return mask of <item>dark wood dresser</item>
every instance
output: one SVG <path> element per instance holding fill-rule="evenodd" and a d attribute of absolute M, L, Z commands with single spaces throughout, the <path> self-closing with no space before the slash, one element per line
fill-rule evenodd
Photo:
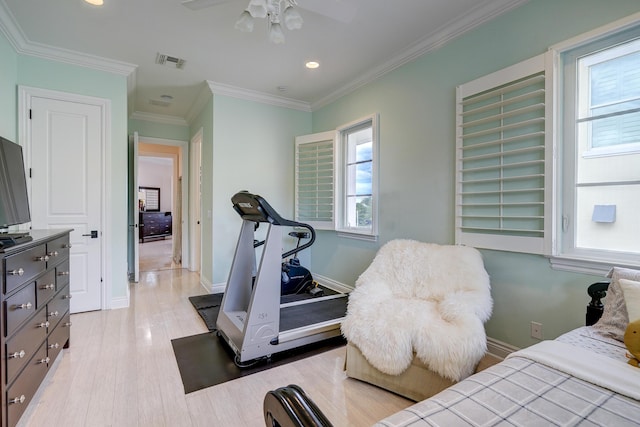
<path fill-rule="evenodd" d="M 171 236 L 172 234 L 172 217 L 171 212 L 139 212 L 139 223 L 140 229 L 139 238 L 142 243 L 149 239 Z"/>
<path fill-rule="evenodd" d="M 0 249 L 2 290 L 1 299 L 0 335 L 2 359 L 1 378 L 2 400 L 2 427 L 12 427 L 17 423 L 61 350 L 69 346 L 70 336 L 70 300 L 69 234 L 71 230 L 33 230 L 29 232 L 34 240 L 30 242 Z"/>

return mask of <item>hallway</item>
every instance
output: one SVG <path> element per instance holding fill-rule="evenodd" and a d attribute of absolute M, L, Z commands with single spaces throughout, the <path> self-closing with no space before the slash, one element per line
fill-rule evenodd
<path fill-rule="evenodd" d="M 141 272 L 155 271 L 160 270 L 177 269 L 182 268 L 182 264 L 178 264 L 173 261 L 172 246 L 173 239 L 169 238 L 154 240 L 143 243 L 139 243 L 139 268 Z"/>

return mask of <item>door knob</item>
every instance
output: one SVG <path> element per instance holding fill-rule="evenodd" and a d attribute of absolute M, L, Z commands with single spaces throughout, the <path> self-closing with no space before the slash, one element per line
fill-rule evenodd
<path fill-rule="evenodd" d="M 91 234 L 82 234 L 82 236 L 88 236 L 92 238 L 92 239 L 97 238 L 98 238 L 98 232 L 97 230 L 93 230 L 89 233 Z"/>

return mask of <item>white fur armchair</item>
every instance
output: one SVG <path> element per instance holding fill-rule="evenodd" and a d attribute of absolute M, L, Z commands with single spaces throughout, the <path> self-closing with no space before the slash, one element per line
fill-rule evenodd
<path fill-rule="evenodd" d="M 480 253 L 472 247 L 432 244 L 409 240 L 395 240 L 383 245 L 369 267 L 358 279 L 349 299 L 347 314 L 341 329 L 350 346 L 355 346 L 370 365 L 385 376 L 399 376 L 416 362 L 439 376 L 443 388 L 472 374 L 487 350 L 484 323 L 490 317 L 492 310 L 489 276 L 485 270 Z M 350 373 L 347 359 L 347 375 L 359 377 Z"/>

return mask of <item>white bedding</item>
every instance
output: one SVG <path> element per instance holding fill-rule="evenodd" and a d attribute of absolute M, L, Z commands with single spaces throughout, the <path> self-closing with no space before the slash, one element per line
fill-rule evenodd
<path fill-rule="evenodd" d="M 600 354 L 614 359 L 626 362 L 628 360 L 625 355 L 627 351 L 625 345 L 621 342 L 615 339 L 600 333 L 592 327 L 584 326 L 568 332 L 555 339 L 562 342 L 578 347 L 586 349 L 594 353 Z"/>
<path fill-rule="evenodd" d="M 537 362 L 598 386 L 640 401 L 640 369 L 634 367 L 623 361 L 594 353 L 588 350 L 558 341 L 544 341 L 511 354 L 506 358 L 521 357 Z"/>

